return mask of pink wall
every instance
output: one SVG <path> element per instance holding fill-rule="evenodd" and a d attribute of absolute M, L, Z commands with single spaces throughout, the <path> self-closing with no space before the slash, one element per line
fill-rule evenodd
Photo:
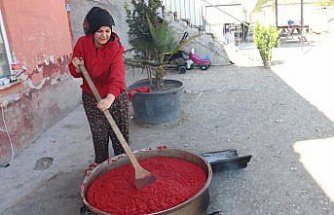
<path fill-rule="evenodd" d="M 6 25 L 6 29 L 10 46 L 15 53 L 18 60 L 23 64 L 27 65 L 29 69 L 29 74 L 43 62 L 66 54 L 70 54 L 72 49 L 71 45 L 70 34 L 67 15 L 65 8 L 65 1 L 61 0 L 11 0 L 3 2 L 3 14 Z M 38 85 L 43 77 L 43 72 L 38 74 L 32 75 L 32 80 L 34 85 Z"/>
<path fill-rule="evenodd" d="M 3 100 L 9 101 L 9 105 L 4 110 L 8 129 L 13 141 L 16 153 L 20 152 L 35 140 L 41 133 L 54 124 L 80 103 L 80 99 L 78 83 L 71 78 L 68 72 L 67 66 L 72 50 L 72 41 L 69 24 L 68 15 L 66 11 L 64 0 L 0 0 L 0 4 L 10 48 L 15 54 L 19 62 L 29 69 L 19 77 L 20 81 L 5 87 L 0 88 L 0 94 Z M 9 140 L 4 129 L 4 122 L 0 121 L 0 164 L 6 162 L 10 156 L 10 149 Z"/>
<path fill-rule="evenodd" d="M 65 0 L 11 0 L 9 1 L 4 1 L 3 9 L 4 17 L 9 38 L 9 42 L 13 49 L 18 50 L 17 57 L 27 61 L 28 63 L 32 60 L 31 56 L 37 56 L 41 53 L 48 53 L 56 55 L 61 55 L 71 52 L 71 40 L 68 40 L 70 33 L 68 24 L 67 13 L 65 9 Z"/>

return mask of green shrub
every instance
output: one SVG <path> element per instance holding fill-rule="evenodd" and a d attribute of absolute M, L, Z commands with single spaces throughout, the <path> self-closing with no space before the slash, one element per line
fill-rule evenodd
<path fill-rule="evenodd" d="M 257 0 L 257 2 L 253 11 L 255 13 L 257 13 L 261 11 L 262 10 L 261 7 L 266 4 L 269 0 Z"/>
<path fill-rule="evenodd" d="M 262 25 L 258 22 L 255 27 L 254 32 L 254 42 L 256 46 L 260 53 L 263 63 L 266 68 L 270 68 L 271 64 L 272 56 L 272 49 L 277 46 L 278 41 L 278 37 L 279 37 L 277 29 L 273 26 L 264 26 Z"/>
<path fill-rule="evenodd" d="M 333 6 L 334 4 L 334 0 L 320 0 L 319 2 L 315 2 L 315 5 L 320 6 L 326 7 L 327 6 Z"/>

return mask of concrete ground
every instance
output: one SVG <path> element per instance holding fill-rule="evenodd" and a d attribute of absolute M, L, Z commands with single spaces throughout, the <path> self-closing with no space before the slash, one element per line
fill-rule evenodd
<path fill-rule="evenodd" d="M 172 127 L 140 127 L 132 120 L 130 126 L 132 148 L 137 149 L 162 145 L 184 149 L 197 153 L 229 149 L 236 149 L 241 156 L 249 154 L 253 156 L 247 168 L 243 169 L 223 172 L 214 175 L 210 190 L 211 199 L 208 212 L 221 211 L 226 215 L 275 214 L 334 215 L 333 175 L 331 166 L 333 159 L 330 154 L 333 148 L 334 126 L 332 114 L 334 103 L 331 98 L 331 94 L 334 90 L 331 83 L 333 74 L 330 50 L 334 50 L 330 40 L 325 36 L 320 40 L 307 44 L 301 49 L 298 43 L 282 44 L 281 48 L 274 49 L 273 70 L 267 70 L 262 67 L 256 49 L 251 46 L 245 46 L 238 50 L 235 66 L 213 67 L 206 71 L 193 70 L 181 75 L 174 73 L 167 76 L 183 81 L 185 85 L 184 105 L 181 120 Z M 48 130 L 30 147 L 15 158 L 9 167 L 0 169 L 0 215 L 68 215 L 79 214 L 81 203 L 79 192 L 84 175 L 84 170 L 93 159 L 93 152 L 89 128 L 81 105 L 65 118 Z M 130 73 L 127 78 L 129 83 L 138 77 Z"/>

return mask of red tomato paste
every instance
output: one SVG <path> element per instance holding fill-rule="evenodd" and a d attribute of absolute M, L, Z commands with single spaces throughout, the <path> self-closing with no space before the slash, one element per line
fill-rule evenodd
<path fill-rule="evenodd" d="M 139 190 L 136 189 L 134 183 L 134 168 L 129 164 L 113 169 L 96 179 L 88 188 L 86 196 L 88 202 L 93 206 L 101 211 L 113 214 L 126 215 L 132 215 L 147 214 L 156 212 L 171 208 L 189 199 L 197 193 L 202 188 L 203 188 L 207 178 L 207 174 L 202 168 L 195 164 L 188 161 L 174 158 L 162 157 L 152 157 L 140 161 L 140 164 L 157 178 L 153 183 Z"/>

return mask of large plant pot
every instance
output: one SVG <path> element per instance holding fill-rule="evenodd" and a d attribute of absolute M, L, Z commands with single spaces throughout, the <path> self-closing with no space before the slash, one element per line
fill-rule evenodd
<path fill-rule="evenodd" d="M 176 122 L 180 118 L 182 102 L 182 97 L 184 89 L 184 86 L 182 82 L 175 80 L 164 80 L 164 84 L 165 88 L 163 90 L 147 92 L 138 92 L 133 96 L 132 100 L 132 104 L 134 112 L 134 117 L 136 122 L 140 124 L 156 125 L 163 124 L 167 123 L 167 124 Z M 129 91 L 139 87 L 150 86 L 150 80 L 144 79 L 136 82 L 129 87 Z"/>

